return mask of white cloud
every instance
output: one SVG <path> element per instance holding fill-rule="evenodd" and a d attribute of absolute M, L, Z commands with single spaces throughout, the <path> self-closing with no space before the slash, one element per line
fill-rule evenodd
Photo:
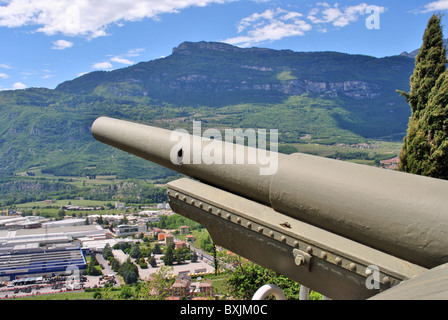
<path fill-rule="evenodd" d="M 126 58 L 127 57 L 137 57 L 139 56 L 141 52 L 145 50 L 144 48 L 137 48 L 135 49 L 131 49 L 126 52 L 126 53 L 119 55 L 108 55 L 112 57 L 106 61 L 99 63 L 95 63 L 92 68 L 99 69 L 110 69 L 114 66 L 110 63 L 113 62 L 126 65 L 131 65 L 136 63 Z"/>
<path fill-rule="evenodd" d="M 0 89 L 0 91 L 15 90 L 26 89 L 27 87 L 26 85 L 20 82 L 15 82 L 12 87 L 13 88 L 4 88 Z"/>
<path fill-rule="evenodd" d="M 241 20 L 237 28 L 238 34 L 246 30 L 246 35 L 226 39 L 224 42 L 245 47 L 258 44 L 262 42 L 279 40 L 286 37 L 295 36 L 303 36 L 305 32 L 311 30 L 311 25 L 301 18 L 304 16 L 301 13 L 292 11 L 287 11 L 280 8 L 274 9 L 269 9 L 261 13 L 255 13 Z"/>
<path fill-rule="evenodd" d="M 58 50 L 63 50 L 69 48 L 73 46 L 73 42 L 68 41 L 64 40 L 58 40 L 53 42 L 54 46 L 51 48 Z"/>
<path fill-rule="evenodd" d="M 9 78 L 9 75 L 5 73 L 0 73 L 0 77 L 1 79 L 5 79 Z"/>
<path fill-rule="evenodd" d="M 135 48 L 137 49 L 132 49 L 128 51 L 125 55 L 125 56 L 130 57 L 139 56 L 141 51 L 142 52 L 146 49 L 142 48 Z"/>
<path fill-rule="evenodd" d="M 115 56 L 110 59 L 110 61 L 118 63 L 127 65 L 131 65 L 135 63 L 125 58 L 119 57 L 120 56 Z"/>
<path fill-rule="evenodd" d="M 254 13 L 242 19 L 237 26 L 237 31 L 240 35 L 223 41 L 234 45 L 238 45 L 242 47 L 247 47 L 252 45 L 256 45 L 262 42 L 279 40 L 286 37 L 298 36 L 302 36 L 313 29 L 313 25 L 316 26 L 315 30 L 322 33 L 330 32 L 328 26 L 333 26 L 338 28 L 346 26 L 353 22 L 359 20 L 359 17 L 366 15 L 366 9 L 370 6 L 364 2 L 357 5 L 341 7 L 338 3 L 331 5 L 326 2 L 318 2 L 305 16 L 302 12 L 288 11 L 280 8 L 274 9 L 268 9 L 261 13 Z M 385 7 L 379 7 L 381 13 L 385 11 Z"/>
<path fill-rule="evenodd" d="M 332 6 L 327 3 L 317 3 L 317 7 L 312 9 L 309 13 L 307 17 L 313 24 L 331 24 L 336 27 L 344 27 L 353 22 L 358 21 L 359 17 L 366 14 L 366 10 L 369 5 L 365 3 L 360 4 L 352 6 L 347 6 L 342 8 L 337 4 Z M 385 7 L 379 7 L 381 13 L 385 12 Z"/>
<path fill-rule="evenodd" d="M 282 21 L 283 20 L 287 21 L 285 20 L 295 19 L 303 16 L 304 15 L 298 12 L 288 12 L 282 17 Z"/>
<path fill-rule="evenodd" d="M 420 11 L 423 13 L 425 13 L 433 11 L 443 10 L 447 10 L 448 8 L 448 0 L 440 0 L 432 2 L 431 2 L 425 5 L 423 10 Z"/>
<path fill-rule="evenodd" d="M 0 7 L 0 26 L 9 27 L 36 26 L 38 32 L 42 32 L 48 35 L 63 34 L 69 36 L 77 36 L 81 35 L 91 38 L 107 35 L 106 30 L 110 24 L 122 25 L 126 21 L 137 21 L 146 18 L 152 18 L 157 19 L 161 14 L 178 12 L 183 9 L 194 6 L 202 7 L 212 3 L 223 3 L 234 0 L 173 0 L 169 1 L 163 0 L 141 0 L 137 1 L 119 0 L 110 0 L 106 1 L 98 0 L 5 0 Z"/>
<path fill-rule="evenodd" d="M 20 82 L 15 82 L 13 85 L 13 89 L 15 90 L 24 89 L 27 87 L 26 85 Z"/>
<path fill-rule="evenodd" d="M 112 64 L 111 63 L 106 61 L 107 62 L 101 62 L 93 64 L 93 68 L 96 69 L 110 69 L 112 68 Z"/>
<path fill-rule="evenodd" d="M 270 9 L 267 10 L 260 14 L 259 13 L 255 13 L 241 20 L 238 27 L 238 32 L 242 32 L 243 31 L 247 28 L 253 25 L 253 23 L 258 21 L 257 25 L 260 25 L 260 21 L 265 20 L 272 20 L 274 19 L 275 11 Z"/>
<path fill-rule="evenodd" d="M 0 68 L 7 69 L 11 69 L 11 67 L 9 65 L 5 64 L 0 64 Z"/>

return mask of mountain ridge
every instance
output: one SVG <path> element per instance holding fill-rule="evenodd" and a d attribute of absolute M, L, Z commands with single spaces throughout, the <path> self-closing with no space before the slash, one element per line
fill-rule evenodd
<path fill-rule="evenodd" d="M 172 54 L 190 54 L 191 50 L 195 51 L 199 49 L 206 50 L 210 50 L 226 52 L 241 52 L 250 53 L 271 52 L 280 51 L 274 49 L 255 47 L 247 48 L 243 48 L 231 45 L 226 43 L 220 42 L 215 42 L 201 41 L 197 42 L 185 41 L 172 49 Z M 288 49 L 286 50 L 279 50 L 284 51 L 292 52 L 294 51 Z"/>
<path fill-rule="evenodd" d="M 214 104 L 221 102 L 228 104 L 240 103 L 244 97 L 244 102 L 278 102 L 292 95 L 298 95 L 309 93 L 322 97 L 334 98 L 342 94 L 361 99 L 380 95 L 371 92 L 391 85 L 399 79 L 398 87 L 407 86 L 413 67 L 413 61 L 397 56 L 378 58 L 362 55 L 352 55 L 335 52 L 295 52 L 291 50 L 277 50 L 261 48 L 241 48 L 224 43 L 200 41 L 202 42 L 183 42 L 172 50 L 172 54 L 165 58 L 139 63 L 129 67 L 106 72 L 98 71 L 87 74 L 79 78 L 64 82 L 57 86 L 55 90 L 70 93 L 97 94 L 112 97 L 149 97 L 157 100 L 178 103 L 188 100 L 196 100 L 195 104 Z M 397 71 L 405 72 L 405 77 L 397 78 Z M 212 100 L 211 93 L 218 97 Z M 229 95 L 236 96 L 233 101 Z M 395 87 L 390 93 L 395 94 Z"/>

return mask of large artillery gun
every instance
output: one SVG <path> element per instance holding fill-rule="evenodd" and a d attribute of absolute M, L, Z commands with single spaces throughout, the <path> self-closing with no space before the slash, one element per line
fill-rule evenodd
<path fill-rule="evenodd" d="M 448 291 L 448 181 L 415 175 L 299 153 L 288 155 L 188 134 L 101 116 L 92 124 L 92 134 L 97 140 L 188 176 L 168 183 L 167 192 L 170 205 L 174 212 L 198 222 L 207 228 L 214 242 L 256 263 L 286 276 L 332 299 L 448 299 Z M 210 155 L 209 160 L 203 159 L 200 155 Z M 210 161 L 223 158 L 227 161 Z"/>

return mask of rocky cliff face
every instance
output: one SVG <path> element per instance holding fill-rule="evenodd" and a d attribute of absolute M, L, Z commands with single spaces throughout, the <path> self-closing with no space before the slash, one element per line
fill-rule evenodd
<path fill-rule="evenodd" d="M 316 82 L 305 80 L 306 89 L 308 92 L 319 93 L 320 96 L 333 98 L 338 96 L 342 94 L 351 98 L 356 99 L 373 99 L 379 97 L 381 94 L 380 89 L 382 87 L 376 84 L 363 81 L 352 80 L 340 82 Z"/>
<path fill-rule="evenodd" d="M 381 95 L 380 86 L 375 84 L 361 81 L 327 82 L 318 82 L 304 79 L 306 80 L 289 80 L 279 84 L 272 84 L 254 85 L 252 89 L 257 90 L 267 90 L 265 91 L 273 90 L 281 92 L 288 95 L 300 95 L 306 93 L 314 94 L 320 97 L 333 98 L 343 95 L 355 99 L 372 99 Z"/>
<path fill-rule="evenodd" d="M 320 97 L 333 98 L 341 96 L 346 96 L 355 99 L 374 99 L 381 95 L 381 86 L 376 84 L 363 81 L 353 80 L 338 82 L 324 82 L 318 81 L 293 79 L 284 81 L 259 83 L 251 83 L 250 78 L 237 82 L 227 79 L 217 79 L 204 74 L 190 74 L 181 76 L 177 78 L 169 83 L 169 88 L 174 90 L 188 92 L 194 92 L 198 93 L 203 92 L 242 92 L 246 91 L 279 93 L 287 95 L 300 95 L 306 93 L 312 94 Z M 258 67 L 257 71 L 266 72 L 274 71 L 270 67 Z M 241 68 L 247 68 L 245 65 Z"/>

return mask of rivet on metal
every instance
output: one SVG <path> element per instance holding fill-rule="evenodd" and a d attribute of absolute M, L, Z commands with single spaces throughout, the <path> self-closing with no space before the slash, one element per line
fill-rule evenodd
<path fill-rule="evenodd" d="M 236 219 L 237 223 L 241 223 L 241 218 L 239 217 Z"/>
<path fill-rule="evenodd" d="M 217 211 L 217 215 L 220 216 L 221 216 L 221 211 L 219 208 Z"/>
<path fill-rule="evenodd" d="M 247 222 L 247 227 L 250 228 L 251 228 L 252 225 L 251 222 Z"/>
<path fill-rule="evenodd" d="M 337 265 L 341 265 L 342 261 L 343 260 L 339 257 L 337 257 L 335 258 L 335 262 Z"/>
<path fill-rule="evenodd" d="M 203 203 L 201 202 L 199 202 L 198 207 L 201 208 L 203 207 Z"/>
<path fill-rule="evenodd" d="M 263 232 L 263 228 L 262 227 L 258 227 L 258 232 L 262 233 Z"/>
<path fill-rule="evenodd" d="M 227 219 L 230 219 L 231 218 L 231 214 L 229 212 L 226 216 Z"/>
<path fill-rule="evenodd" d="M 281 236 L 280 240 L 283 242 L 286 242 L 286 237 L 285 236 Z"/>
<path fill-rule="evenodd" d="M 307 254 L 308 253 L 312 253 L 313 251 L 312 247 L 310 246 L 309 245 L 306 249 Z"/>
<path fill-rule="evenodd" d="M 212 207 L 210 206 L 208 206 L 208 211 L 211 212 L 212 212 Z"/>
<path fill-rule="evenodd" d="M 294 247 L 299 248 L 299 241 L 295 240 L 297 241 L 294 241 Z"/>
<path fill-rule="evenodd" d="M 179 198 L 179 193 L 176 192 L 175 194 L 175 198 Z"/>
<path fill-rule="evenodd" d="M 384 285 L 385 284 L 387 285 L 390 284 L 391 280 L 390 277 L 386 276 L 383 278 Z"/>
<path fill-rule="evenodd" d="M 193 200 L 191 200 L 191 205 L 194 205 L 195 203 L 195 201 Z"/>
<path fill-rule="evenodd" d="M 186 199 L 187 199 L 185 195 L 182 197 L 183 202 L 184 201 L 186 201 Z"/>
<path fill-rule="evenodd" d="M 350 269 L 350 270 L 355 271 L 356 269 L 356 264 L 354 263 L 350 263 L 350 267 L 349 265 Z"/>
<path fill-rule="evenodd" d="M 322 254 L 320 255 L 322 259 L 326 259 L 327 257 L 327 252 L 324 251 L 320 253 Z"/>

